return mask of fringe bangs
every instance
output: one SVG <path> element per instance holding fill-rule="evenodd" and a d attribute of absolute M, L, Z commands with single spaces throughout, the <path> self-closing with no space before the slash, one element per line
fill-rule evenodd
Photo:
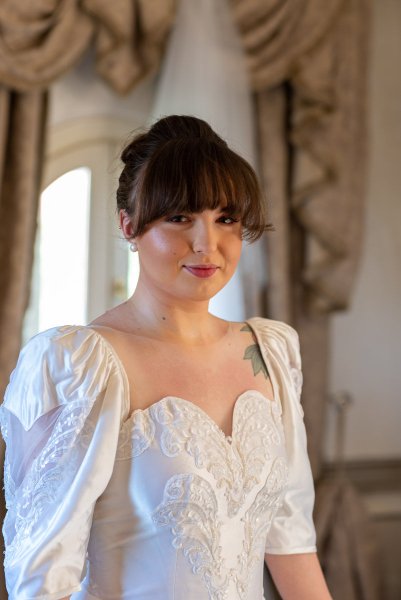
<path fill-rule="evenodd" d="M 211 140 L 197 137 L 172 138 L 160 147 L 151 157 L 140 176 L 135 192 L 135 210 L 132 216 L 136 231 L 135 235 L 139 235 L 145 231 L 148 224 L 162 217 L 183 213 L 196 213 L 208 209 L 213 210 L 221 206 L 226 213 L 242 221 L 244 239 L 255 241 L 267 230 L 272 228 L 272 224 L 266 224 L 266 204 L 254 171 L 247 161 L 231 150 L 226 145 L 218 144 Z"/>

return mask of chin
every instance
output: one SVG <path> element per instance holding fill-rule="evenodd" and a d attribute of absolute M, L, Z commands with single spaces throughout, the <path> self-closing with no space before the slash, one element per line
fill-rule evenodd
<path fill-rule="evenodd" d="M 189 299 L 197 301 L 207 301 L 212 299 L 222 289 L 223 289 L 226 284 L 222 286 L 212 287 L 212 286 L 208 289 L 198 290 L 200 291 L 184 294 Z"/>

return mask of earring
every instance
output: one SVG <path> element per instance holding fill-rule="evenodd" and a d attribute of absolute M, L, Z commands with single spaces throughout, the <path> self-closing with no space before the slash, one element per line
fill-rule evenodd
<path fill-rule="evenodd" d="M 137 244 L 135 242 L 131 242 L 129 246 L 131 251 L 134 252 L 136 252 L 138 249 Z"/>

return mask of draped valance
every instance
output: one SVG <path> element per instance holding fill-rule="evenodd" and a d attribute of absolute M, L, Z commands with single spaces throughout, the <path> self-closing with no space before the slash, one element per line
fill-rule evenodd
<path fill-rule="evenodd" d="M 92 41 L 96 49 L 96 60 L 98 73 L 119 93 L 126 93 L 158 65 L 168 33 L 174 20 L 176 0 L 69 0 L 37 0 L 28 3 L 24 0 L 4 0 L 0 5 L 0 83 L 14 90 L 23 92 L 45 88 L 75 64 Z"/>

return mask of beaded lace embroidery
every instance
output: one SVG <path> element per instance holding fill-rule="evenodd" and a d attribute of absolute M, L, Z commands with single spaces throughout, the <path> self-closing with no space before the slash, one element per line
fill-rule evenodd
<path fill-rule="evenodd" d="M 235 406 L 232 439 L 232 443 L 228 444 L 225 436 L 212 420 L 195 406 L 188 402 L 169 399 L 152 407 L 151 413 L 153 417 L 162 427 L 160 446 L 166 456 L 173 457 L 185 451 L 193 458 L 196 468 L 204 468 L 212 474 L 218 488 L 224 488 L 227 505 L 227 513 L 230 518 L 237 513 L 245 498 L 254 487 L 260 483 L 260 475 L 269 456 L 271 447 L 280 444 L 279 411 L 276 403 L 249 392 L 239 397 Z M 270 413 L 272 418 L 265 418 Z"/>
<path fill-rule="evenodd" d="M 282 494 L 288 475 L 288 470 L 284 459 L 280 456 L 274 462 L 264 486 L 258 493 L 254 502 L 241 518 L 244 534 L 243 550 L 237 557 L 237 567 L 228 568 L 226 560 L 222 558 L 222 550 L 221 541 L 223 524 L 219 514 L 217 498 L 213 488 L 207 480 L 195 474 L 182 474 L 171 477 L 165 487 L 163 499 L 152 515 L 155 523 L 160 526 L 169 526 L 173 536 L 172 543 L 173 547 L 182 551 L 194 574 L 200 575 L 208 591 L 210 600 L 228 600 L 229 586 L 233 581 L 239 600 L 246 600 L 250 569 L 263 555 L 264 540 L 274 515 L 282 503 Z"/>
<path fill-rule="evenodd" d="M 183 554 L 193 573 L 200 576 L 208 592 L 210 600 L 231 600 L 234 587 L 240 600 L 246 600 L 250 569 L 263 557 L 264 541 L 275 514 L 281 505 L 288 478 L 280 403 L 250 392 L 240 396 L 235 406 L 232 437 L 228 438 L 206 413 L 191 403 L 179 398 L 167 397 L 144 411 L 138 410 L 121 427 L 116 460 L 137 457 L 155 443 L 166 457 L 174 458 L 184 453 L 190 457 L 198 472 L 176 474 L 166 482 L 162 499 L 151 515 L 156 526 L 169 528 L 172 535 L 172 545 Z M 45 516 L 49 506 L 60 504 L 66 483 L 72 480 L 79 466 L 83 450 L 88 446 L 96 424 L 89 416 L 94 401 L 80 399 L 63 407 L 52 433 L 41 453 L 35 458 L 22 484 L 17 489 L 11 476 L 6 452 L 5 469 L 5 492 L 8 511 L 3 527 L 7 550 L 4 564 L 7 568 L 22 551 L 38 521 Z M 223 557 L 223 540 L 226 528 L 235 521 L 235 529 L 243 530 L 242 543 L 234 564 Z M 299 399 L 302 387 L 302 373 L 298 365 L 290 360 L 289 371 Z M 262 345 L 271 346 L 268 329 L 260 328 Z M 3 436 L 7 440 L 7 423 L 0 409 L 0 420 Z M 78 545 L 85 544 L 89 533 L 83 526 Z M 90 526 L 89 512 L 82 520 Z M 303 411 L 299 402 L 298 411 Z"/>
<path fill-rule="evenodd" d="M 118 459 L 126 459 L 140 454 L 155 443 L 167 457 L 173 458 L 185 452 L 191 457 L 200 473 L 180 473 L 170 478 L 165 485 L 163 499 L 151 515 L 158 526 L 169 526 L 172 534 L 172 546 L 183 553 L 193 573 L 200 576 L 206 587 L 211 600 L 226 600 L 231 583 L 241 600 L 246 598 L 250 570 L 263 554 L 265 538 L 271 522 L 282 501 L 282 496 L 288 476 L 286 460 L 283 455 L 284 435 L 281 419 L 281 406 L 258 393 L 248 391 L 240 395 L 234 408 L 232 437 L 228 438 L 205 412 L 193 403 L 177 397 L 165 397 L 148 409 L 135 411 L 126 423 L 117 454 Z M 222 517 L 227 524 L 227 518 L 240 521 L 243 532 L 244 542 L 235 567 L 227 565 L 222 556 Z M 223 492 L 224 504 L 219 504 L 217 492 L 220 488 Z M 201 474 L 204 469 L 212 479 L 208 480 Z"/>
<path fill-rule="evenodd" d="M 66 489 L 59 487 L 61 483 L 73 478 L 74 473 L 77 469 L 85 438 L 90 437 L 95 425 L 88 417 L 92 407 L 90 401 L 81 399 L 70 403 L 63 409 L 47 442 L 40 454 L 35 458 L 17 493 L 17 488 L 11 476 L 7 454 L 5 460 L 4 483 L 7 511 L 3 526 L 3 531 L 6 549 L 4 565 L 8 566 L 23 550 L 38 522 L 46 513 L 46 507 L 50 505 L 57 506 L 57 499 L 60 495 L 60 491 Z M 5 415 L 0 410 L 2 431 L 6 434 Z"/>

